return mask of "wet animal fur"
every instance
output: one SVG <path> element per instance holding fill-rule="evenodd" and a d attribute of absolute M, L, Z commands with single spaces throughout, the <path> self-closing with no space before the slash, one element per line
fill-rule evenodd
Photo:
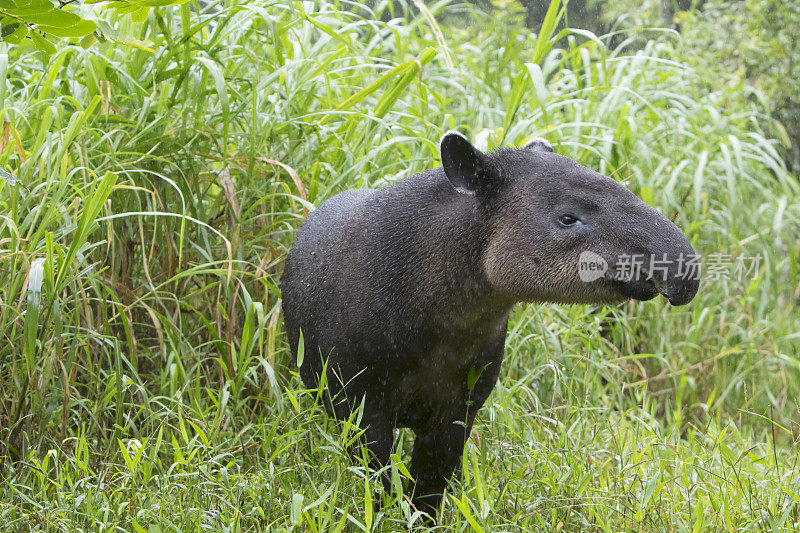
<path fill-rule="evenodd" d="M 516 302 L 609 303 L 635 298 L 648 299 L 662 293 L 677 305 L 690 301 L 697 290 L 697 281 L 681 278 L 673 268 L 663 280 L 639 278 L 621 281 L 604 277 L 587 284 L 578 277 L 578 257 L 586 249 L 602 255 L 612 265 L 621 254 L 656 254 L 673 259 L 695 253 L 677 226 L 620 184 L 554 152 L 546 141 L 536 140 L 521 148 L 483 154 L 457 132 L 450 132 L 441 139 L 443 167 L 423 172 L 378 190 L 346 190 L 323 203 L 304 223 L 286 260 L 282 283 L 283 308 L 290 345 L 296 355 L 301 329 L 306 353 L 299 373 L 308 387 L 316 387 L 327 361 L 327 411 L 342 421 L 363 402 L 363 441 L 371 452 L 372 466 L 378 468 L 388 463 L 394 427 L 410 427 L 416 435 L 410 470 L 415 481 L 413 504 L 434 516 L 447 481 L 458 464 L 476 414 L 492 390 L 500 372 L 509 311 Z M 471 390 L 468 386 L 468 374 L 480 374 Z"/>

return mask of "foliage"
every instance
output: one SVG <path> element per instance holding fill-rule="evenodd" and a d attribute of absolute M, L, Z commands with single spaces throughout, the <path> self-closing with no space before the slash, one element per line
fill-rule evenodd
<path fill-rule="evenodd" d="M 794 169 L 800 169 L 800 131 L 797 110 L 800 105 L 800 72 L 795 60 L 800 54 L 800 2 L 776 0 L 742 0 L 727 2 L 718 0 L 707 4 L 702 12 L 682 14 L 682 27 L 690 61 L 700 70 L 709 72 L 709 79 L 725 79 L 731 85 L 745 83 L 759 92 L 755 94 L 745 88 L 744 97 L 760 97 L 765 101 L 773 120 L 770 124 L 776 137 L 783 142 L 783 152 Z"/>
<path fill-rule="evenodd" d="M 153 7 L 183 4 L 189 0 L 87 0 L 83 6 L 75 0 L 59 0 L 57 6 L 50 0 L 1 0 L 0 5 L 0 36 L 2 40 L 14 44 L 20 44 L 27 38 L 47 58 L 56 52 L 56 47 L 51 40 L 76 40 L 84 49 L 92 46 L 98 39 L 102 41 L 108 40 L 133 46 L 145 46 L 146 44 L 125 37 L 105 19 L 100 16 L 102 12 L 87 5 L 95 4 L 117 15 L 129 15 L 132 21 L 139 22 L 145 21 Z"/>
<path fill-rule="evenodd" d="M 524 306 L 514 315 L 500 384 L 481 413 L 444 507 L 442 530 L 795 530 L 800 519 L 796 399 L 800 393 L 798 331 L 800 192 L 768 133 L 765 105 L 731 94 L 738 86 L 706 82 L 707 72 L 690 66 L 683 45 L 669 33 L 656 34 L 639 49 L 628 39 L 613 47 L 586 31 L 555 33 L 558 5 L 538 35 L 501 17 L 489 26 L 481 9 L 456 3 L 423 5 L 302 3 L 285 4 L 266 1 L 184 5 L 179 12 L 155 8 L 140 25 L 127 17 L 113 20 L 119 30 L 153 42 L 155 53 L 102 41 L 89 48 L 65 45 L 45 64 L 30 46 L 5 47 L 0 55 L 0 167 L 10 170 L 19 183 L 0 182 L 0 453 L 0 521 L 11 530 L 123 529 L 128 530 L 396 530 L 420 517 L 395 493 L 380 510 L 374 474 L 348 460 L 344 450 L 354 434 L 325 418 L 314 391 L 303 390 L 283 336 L 278 281 L 285 252 L 306 212 L 343 188 L 376 186 L 437 164 L 435 139 L 456 126 L 486 149 L 546 136 L 560 152 L 617 178 L 675 220 L 702 254 L 762 258 L 748 277 L 707 281 L 691 306 L 672 310 L 661 302 L 632 303 L 616 308 Z M 391 474 L 399 486 L 411 437 L 400 431 Z M 475 20 L 473 24 L 445 25 L 444 20 Z"/>

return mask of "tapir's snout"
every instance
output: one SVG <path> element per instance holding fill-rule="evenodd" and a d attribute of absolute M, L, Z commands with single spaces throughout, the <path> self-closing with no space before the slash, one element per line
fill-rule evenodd
<path fill-rule="evenodd" d="M 642 256 L 641 263 L 631 265 L 629 257 L 615 264 L 605 273 L 605 278 L 615 284 L 618 290 L 624 297 L 645 301 L 653 298 L 660 294 L 666 297 L 671 304 L 675 306 L 684 305 L 690 302 L 697 293 L 699 285 L 699 258 L 693 251 L 676 255 Z M 632 256 L 635 261 L 638 257 Z"/>
<path fill-rule="evenodd" d="M 626 297 L 641 300 L 649 300 L 660 294 L 666 297 L 673 306 L 685 305 L 690 302 L 698 292 L 700 275 L 700 258 L 678 227 L 662 214 L 648 206 L 646 210 L 650 223 L 642 226 L 640 231 L 635 232 L 636 245 L 631 248 L 636 251 L 610 259 L 606 278 L 616 283 L 620 293 Z"/>

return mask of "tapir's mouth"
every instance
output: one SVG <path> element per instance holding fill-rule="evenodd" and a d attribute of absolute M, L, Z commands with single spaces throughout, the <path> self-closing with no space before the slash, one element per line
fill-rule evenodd
<path fill-rule="evenodd" d="M 642 301 L 650 300 L 657 296 L 660 292 L 653 280 L 643 279 L 636 279 L 624 280 L 611 278 L 610 280 L 614 284 L 617 291 L 626 299 L 634 299 Z"/>
<path fill-rule="evenodd" d="M 613 270 L 609 270 L 604 277 L 614 284 L 616 289 L 624 298 L 645 301 L 650 300 L 661 294 L 665 296 L 672 305 L 677 306 L 686 304 L 692 300 L 697 291 L 697 281 L 680 279 L 666 280 L 660 279 L 654 276 L 650 276 L 646 273 L 640 273 L 639 277 L 633 278 L 622 278 L 615 276 Z"/>

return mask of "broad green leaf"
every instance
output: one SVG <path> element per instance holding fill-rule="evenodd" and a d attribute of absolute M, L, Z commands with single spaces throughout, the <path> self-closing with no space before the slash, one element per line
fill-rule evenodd
<path fill-rule="evenodd" d="M 151 8 L 180 5 L 188 2 L 190 0 L 143 0 L 106 2 L 106 0 L 84 0 L 84 4 L 90 4 L 105 3 L 105 8 L 114 10 L 131 6 L 140 7 L 147 7 Z"/>
<path fill-rule="evenodd" d="M 17 10 L 13 13 L 23 19 L 32 24 L 48 26 L 48 27 L 63 28 L 78 24 L 82 19 L 73 13 L 54 8 L 44 12 L 38 12 L 27 14 L 20 12 L 22 10 Z"/>
<path fill-rule="evenodd" d="M 74 25 L 57 27 L 45 25 L 38 25 L 36 29 L 50 35 L 67 38 L 72 37 L 82 37 L 93 33 L 97 28 L 96 24 L 92 21 L 84 20 L 78 20 Z"/>
<path fill-rule="evenodd" d="M 546 111 L 546 106 L 549 99 L 549 95 L 541 68 L 538 63 L 527 63 L 525 64 L 534 87 L 537 102 L 542 109 Z"/>
<path fill-rule="evenodd" d="M 44 53 L 48 57 L 48 61 L 51 55 L 56 52 L 56 47 L 40 34 L 35 31 L 30 32 L 30 36 L 34 43 L 37 49 Z"/>
<path fill-rule="evenodd" d="M 392 85 L 391 89 L 386 92 L 381 98 L 375 108 L 374 116 L 381 118 L 391 109 L 408 85 L 414 79 L 417 74 L 417 69 L 413 69 L 405 74 L 400 80 L 400 81 Z"/>
<path fill-rule="evenodd" d="M 152 47 L 152 41 L 146 40 L 142 41 L 131 38 L 127 35 L 118 31 L 106 21 L 99 18 L 96 22 L 98 27 L 96 35 L 101 42 L 105 42 L 106 40 L 154 53 L 156 52 Z"/>
<path fill-rule="evenodd" d="M 467 382 L 468 391 L 472 391 L 483 372 L 490 364 L 488 363 L 479 369 L 472 365 L 468 371 Z"/>
<path fill-rule="evenodd" d="M 95 33 L 91 33 L 82 38 L 79 44 L 83 49 L 87 49 L 91 47 L 97 40 L 97 36 Z"/>
<path fill-rule="evenodd" d="M 14 19 L 6 18 L 1 21 L 2 26 L 2 30 L 0 30 L 0 36 L 3 40 L 12 44 L 20 44 L 27 35 L 28 33 L 28 27 L 24 24 L 15 21 L 8 23 Z"/>
<path fill-rule="evenodd" d="M 141 23 L 145 21 L 149 15 L 150 11 L 150 7 L 140 7 L 135 11 L 130 14 L 132 22 Z"/>
<path fill-rule="evenodd" d="M 646 509 L 654 493 L 656 488 L 658 487 L 661 473 L 658 470 L 647 482 L 645 487 L 645 491 L 643 496 L 641 505 L 642 509 Z"/>
<path fill-rule="evenodd" d="M 127 3 L 119 2 L 115 2 L 107 5 L 108 8 L 113 10 L 118 14 L 123 15 L 130 14 L 136 12 L 139 8 L 126 2 Z"/>
<path fill-rule="evenodd" d="M 152 7 L 156 7 L 175 6 L 185 4 L 190 0 L 136 0 L 135 3 L 142 6 Z"/>
<path fill-rule="evenodd" d="M 24 0 L 19 2 L 16 6 L 10 13 L 26 20 L 31 16 L 34 16 L 56 10 L 55 6 L 48 0 Z"/>

